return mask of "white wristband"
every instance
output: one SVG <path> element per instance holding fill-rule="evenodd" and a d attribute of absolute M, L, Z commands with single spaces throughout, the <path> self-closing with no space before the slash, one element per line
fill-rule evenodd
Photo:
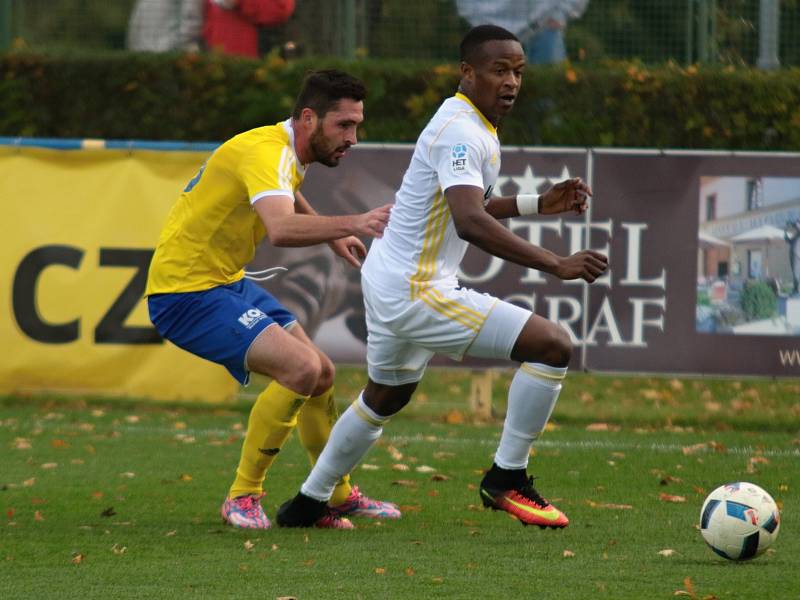
<path fill-rule="evenodd" d="M 534 214 L 538 214 L 539 195 L 535 194 L 517 194 L 516 201 L 518 213 L 522 216 Z"/>

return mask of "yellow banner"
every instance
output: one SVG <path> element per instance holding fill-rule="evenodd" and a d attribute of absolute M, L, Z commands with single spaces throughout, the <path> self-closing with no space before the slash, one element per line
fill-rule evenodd
<path fill-rule="evenodd" d="M 179 399 L 217 401 L 233 398 L 239 386 L 223 367 L 196 357 L 160 339 L 148 319 L 146 302 L 142 298 L 149 261 L 168 210 L 210 152 L 127 150 L 61 150 L 0 146 L 0 198 L 5 214 L 2 241 L 0 295 L 7 306 L 0 327 L 0 393 L 50 391 L 171 400 Z"/>

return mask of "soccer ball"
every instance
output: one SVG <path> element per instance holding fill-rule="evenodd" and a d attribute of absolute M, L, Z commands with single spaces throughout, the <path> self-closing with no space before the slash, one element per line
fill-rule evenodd
<path fill-rule="evenodd" d="M 709 494 L 701 508 L 701 535 L 714 552 L 727 559 L 738 561 L 748 560 L 756 557 L 769 548 L 778 535 L 780 526 L 780 516 L 778 508 L 772 497 L 764 490 L 758 486 L 747 482 L 737 482 L 720 486 Z"/>

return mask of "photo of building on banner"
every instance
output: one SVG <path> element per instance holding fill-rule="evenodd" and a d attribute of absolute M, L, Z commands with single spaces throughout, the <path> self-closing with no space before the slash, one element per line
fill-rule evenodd
<path fill-rule="evenodd" d="M 696 330 L 701 333 L 772 336 L 800 336 L 800 178 L 776 177 L 700 177 L 697 273 Z"/>

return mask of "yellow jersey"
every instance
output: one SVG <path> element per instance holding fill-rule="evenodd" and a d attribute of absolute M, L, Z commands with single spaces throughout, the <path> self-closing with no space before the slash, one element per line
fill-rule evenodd
<path fill-rule="evenodd" d="M 235 136 L 217 148 L 193 179 L 188 184 L 169 213 L 151 262 L 145 295 L 198 291 L 236 282 L 244 276 L 244 266 L 252 260 L 257 246 L 266 234 L 266 229 L 253 207 L 254 203 L 268 196 L 283 195 L 293 199 L 303 180 L 304 170 L 295 153 L 293 131 L 290 119 L 272 126 L 256 128 Z"/>

